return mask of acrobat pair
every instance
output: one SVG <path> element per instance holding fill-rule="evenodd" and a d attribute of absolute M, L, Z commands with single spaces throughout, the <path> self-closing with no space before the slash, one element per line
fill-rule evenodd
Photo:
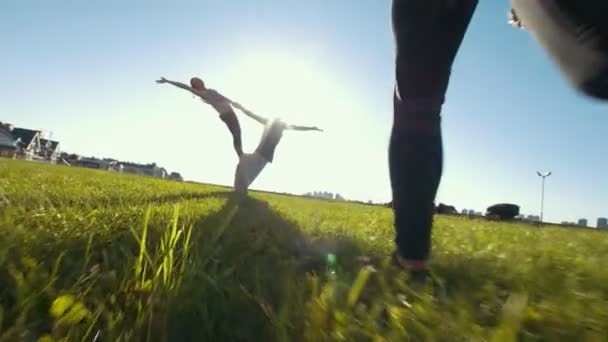
<path fill-rule="evenodd" d="M 323 131 L 316 127 L 299 126 L 288 124 L 278 119 L 270 119 L 257 115 L 213 89 L 207 88 L 203 80 L 197 77 L 192 78 L 189 85 L 168 80 L 163 77 L 156 82 L 160 84 L 170 84 L 179 88 L 189 91 L 214 108 L 219 114 L 220 119 L 226 124 L 232 136 L 234 149 L 239 158 L 235 173 L 234 184 L 235 193 L 247 194 L 249 187 L 269 162 L 272 164 L 275 150 L 282 137 L 285 130 L 306 131 Z M 259 145 L 253 153 L 243 153 L 240 123 L 234 109 L 238 109 L 252 119 L 265 126 Z"/>

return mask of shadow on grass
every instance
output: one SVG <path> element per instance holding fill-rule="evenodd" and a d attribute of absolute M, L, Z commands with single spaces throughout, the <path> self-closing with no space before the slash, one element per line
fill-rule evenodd
<path fill-rule="evenodd" d="M 230 191 L 210 191 L 208 192 L 185 192 L 165 194 L 150 197 L 144 201 L 140 198 L 136 197 L 132 198 L 121 196 L 123 197 L 108 199 L 104 200 L 103 206 L 116 207 L 121 207 L 127 205 L 157 205 L 177 203 L 188 200 L 202 200 L 214 197 L 225 198 L 233 196 L 234 193 Z"/>
<path fill-rule="evenodd" d="M 366 247 L 351 240 L 316 240 L 303 234 L 299 226 L 276 213 L 266 202 L 252 198 L 239 198 L 227 191 L 192 194 L 192 199 L 219 197 L 227 199 L 226 205 L 219 211 L 198 221 L 193 235 L 191 257 L 181 289 L 159 299 L 159 308 L 150 310 L 154 316 L 150 328 L 135 326 L 134 293 L 121 290 L 130 289 L 133 256 L 137 255 L 138 247 L 129 231 L 113 234 L 109 241 L 94 241 L 89 261 L 82 257 L 87 254 L 86 235 L 62 243 L 25 250 L 0 239 L 0 247 L 9 246 L 4 254 L 0 248 L 0 299 L 4 316 L 2 328 L 17 327 L 7 340 L 34 340 L 24 338 L 23 331 L 35 337 L 52 329 L 53 321 L 48 314 L 52 300 L 62 293 L 82 293 L 86 291 L 87 304 L 92 308 L 102 308 L 108 315 L 100 326 L 104 340 L 111 340 L 107 327 L 114 313 L 125 319 L 113 328 L 116 333 L 133 329 L 139 337 L 150 331 L 149 341 L 277 341 L 304 340 L 305 323 L 310 321 L 311 309 L 305 305 L 311 300 L 308 273 L 325 273 L 325 255 L 331 252 L 338 256 L 340 278 L 350 285 L 361 265 L 355 260 Z M 548 257 L 540 264 L 535 260 L 535 273 L 514 271 L 508 262 L 498 262 L 493 255 L 468 257 L 460 255 L 445 257 L 434 269 L 447 284 L 447 292 L 451 298 L 460 299 L 457 306 L 442 308 L 442 315 L 454 315 L 457 319 L 463 312 L 481 327 L 492 327 L 498 324 L 502 307 L 510 292 L 517 290 L 529 292 L 531 300 L 548 296 L 568 298 L 571 289 L 564 280 L 572 272 L 557 259 Z M 372 277 L 362 297 L 369 306 L 388 302 L 398 295 L 402 287 L 393 285 L 399 274 L 395 271 L 379 272 Z M 442 341 L 467 334 L 469 321 L 434 331 Z M 535 323 L 538 334 L 552 329 L 558 332 L 569 320 L 553 320 L 549 317 Z M 444 316 L 421 322 L 408 319 L 406 327 L 427 325 L 431 330 L 440 325 Z M 64 254 L 56 278 L 48 273 L 59 253 Z M 166 202 L 184 200 L 183 194 L 157 197 Z M 575 334 L 582 323 L 571 320 L 569 333 Z M 160 232 L 152 231 L 149 237 L 151 246 L 155 246 Z M 94 265 L 101 265 L 102 274 L 98 277 L 90 269 Z M 109 294 L 119 297 L 117 304 L 107 304 Z M 384 290 L 379 284 L 380 275 L 388 283 Z M 599 281 L 595 280 L 587 286 L 592 290 L 596 288 Z M 19 326 L 21 317 L 28 326 Z M 54 286 L 45 287 L 51 278 Z"/>
<path fill-rule="evenodd" d="M 172 341 L 253 341 L 290 340 L 303 329 L 306 311 L 301 305 L 308 299 L 307 272 L 324 273 L 325 254 L 331 252 L 345 259 L 353 259 L 360 251 L 353 242 L 345 240 L 335 241 L 313 240 L 303 235 L 298 227 L 272 210 L 267 203 L 250 197 L 240 198 L 233 196 L 222 210 L 199 224 L 196 238 L 193 242 L 193 261 L 181 291 L 170 308 L 164 339 Z"/>

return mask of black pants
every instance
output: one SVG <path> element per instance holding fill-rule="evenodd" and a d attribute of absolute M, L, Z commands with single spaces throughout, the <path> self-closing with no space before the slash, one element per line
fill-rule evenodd
<path fill-rule="evenodd" d="M 224 122 L 231 133 L 233 140 L 233 146 L 236 152 L 239 157 L 243 154 L 242 145 L 242 141 L 240 124 L 236 115 L 233 110 L 228 112 L 220 113 L 220 119 Z"/>
<path fill-rule="evenodd" d="M 396 58 L 396 86 L 394 96 L 394 119 L 389 148 L 389 161 L 395 221 L 397 250 L 403 258 L 414 260 L 425 260 L 430 256 L 433 204 L 442 173 L 442 143 L 440 122 L 441 108 L 444 101 L 453 62 L 478 2 L 477 0 L 393 0 L 392 17 L 397 49 Z M 513 0 L 512 5 L 525 27 L 549 53 L 570 82 L 581 92 L 599 99 L 608 99 L 608 20 L 608 0 Z"/>

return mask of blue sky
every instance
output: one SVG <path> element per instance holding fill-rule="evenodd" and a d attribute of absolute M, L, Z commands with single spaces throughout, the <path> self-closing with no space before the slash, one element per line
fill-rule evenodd
<path fill-rule="evenodd" d="M 3 46 L 0 91 L 0 119 L 21 126 L 50 131 L 66 151 L 139 162 L 156 162 L 193 180 L 232 185 L 236 160 L 228 133 L 214 111 L 182 91 L 153 83 L 159 76 L 184 81 L 197 74 L 213 87 L 262 115 L 282 117 L 294 123 L 324 127 L 325 133 L 288 132 L 277 149 L 275 160 L 254 183 L 253 188 L 298 193 L 319 190 L 338 192 L 350 199 L 386 201 L 390 198 L 386 151 L 391 120 L 393 76 L 393 40 L 390 29 L 390 1 L 277 1 L 273 0 L 247 1 L 7 1 L 0 2 L 0 40 Z M 565 83 L 558 71 L 528 34 L 506 25 L 507 1 L 481 1 L 456 61 L 443 113 L 445 165 L 438 201 L 481 211 L 498 201 L 521 204 L 523 214 L 537 214 L 540 202 L 540 182 L 535 170 L 553 170 L 553 175 L 547 179 L 545 217 L 549 221 L 575 220 L 586 216 L 593 224 L 598 216 L 608 216 L 608 187 L 605 133 L 608 128 L 608 107 L 578 95 Z M 261 133 L 261 126 L 242 117 L 245 151 L 253 151 Z"/>

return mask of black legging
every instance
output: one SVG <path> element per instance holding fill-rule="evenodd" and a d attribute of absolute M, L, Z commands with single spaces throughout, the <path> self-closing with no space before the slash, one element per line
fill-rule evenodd
<path fill-rule="evenodd" d="M 233 146 L 236 152 L 239 157 L 243 154 L 242 145 L 241 131 L 240 124 L 236 115 L 233 110 L 228 112 L 225 112 L 220 115 L 221 120 L 225 123 L 231 134 L 233 138 Z"/>
<path fill-rule="evenodd" d="M 411 260 L 426 260 L 430 255 L 433 206 L 442 171 L 442 143 L 440 123 L 441 108 L 444 100 L 454 59 L 478 2 L 477 0 L 393 0 L 392 17 L 397 48 L 396 65 L 396 85 L 394 97 L 394 119 L 389 148 L 389 163 L 395 221 L 397 250 L 403 258 Z M 608 0 L 513 0 L 513 7 L 523 24 L 548 51 L 572 84 L 587 95 L 608 99 L 608 56 L 605 18 L 608 18 Z M 568 21 L 576 23 L 575 30 L 566 22 L 563 15 L 568 10 Z M 574 4 L 594 10 L 573 10 Z M 596 30 L 579 30 L 591 27 Z M 567 8 L 560 3 L 569 3 Z"/>

